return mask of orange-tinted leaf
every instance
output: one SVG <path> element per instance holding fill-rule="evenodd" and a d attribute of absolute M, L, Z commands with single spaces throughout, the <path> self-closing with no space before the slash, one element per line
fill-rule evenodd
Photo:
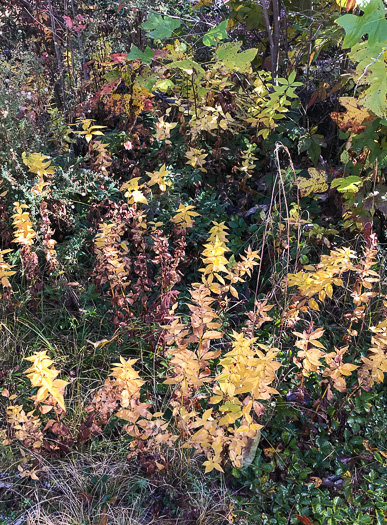
<path fill-rule="evenodd" d="M 346 108 L 346 112 L 333 112 L 329 115 L 343 132 L 348 132 L 350 129 L 352 133 L 357 134 L 365 130 L 365 122 L 369 122 L 376 117 L 370 114 L 367 108 L 360 104 L 357 98 L 353 97 L 339 97 L 340 104 Z"/>
<path fill-rule="evenodd" d="M 347 13 L 353 9 L 357 6 L 357 4 L 356 0 L 347 0 L 347 2 L 346 9 Z"/>
<path fill-rule="evenodd" d="M 304 515 L 300 516 L 301 515 L 296 515 L 296 516 L 299 521 L 305 525 L 314 525 L 312 521 Z"/>

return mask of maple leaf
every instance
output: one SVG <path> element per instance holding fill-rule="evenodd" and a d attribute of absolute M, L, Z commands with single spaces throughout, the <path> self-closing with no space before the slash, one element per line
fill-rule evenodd
<path fill-rule="evenodd" d="M 357 134 L 365 129 L 365 123 L 370 121 L 375 118 L 364 105 L 355 97 L 339 97 L 340 104 L 346 108 L 346 112 L 333 112 L 329 115 L 342 131 L 346 132 L 350 130 L 352 133 Z"/>
<path fill-rule="evenodd" d="M 170 37 L 175 29 L 181 26 L 181 22 L 178 18 L 174 18 L 167 16 L 163 16 L 157 13 L 153 13 L 151 12 L 148 17 L 148 18 L 141 26 L 141 28 L 147 31 L 151 31 L 148 34 L 149 38 L 158 39 L 165 39 Z"/>
<path fill-rule="evenodd" d="M 347 14 L 337 19 L 336 23 L 345 29 L 346 35 L 343 42 L 343 48 L 352 48 L 364 35 L 368 34 L 368 41 L 371 46 L 378 42 L 385 43 L 387 32 L 387 21 L 385 17 L 385 8 L 383 2 L 380 0 L 370 0 L 365 7 L 363 15 L 359 16 Z"/>
<path fill-rule="evenodd" d="M 296 183 L 300 191 L 301 197 L 305 197 L 313 193 L 323 193 L 328 190 L 327 177 L 325 171 L 313 168 L 309 168 L 308 171 L 310 178 L 299 177 L 296 179 Z"/>
<path fill-rule="evenodd" d="M 247 73 L 251 67 L 251 63 L 254 59 L 259 49 L 249 49 L 238 53 L 242 45 L 242 42 L 229 42 L 219 46 L 217 50 L 217 57 L 219 61 L 228 71 L 238 71 L 242 73 Z"/>
<path fill-rule="evenodd" d="M 349 176 L 347 177 L 334 179 L 331 184 L 331 188 L 337 188 L 337 191 L 341 193 L 357 193 L 364 182 L 362 179 L 357 176 Z"/>
<path fill-rule="evenodd" d="M 212 5 L 215 1 L 216 0 L 199 0 L 193 7 L 194 10 L 198 10 L 202 8 L 203 7 L 207 7 Z"/>
<path fill-rule="evenodd" d="M 352 60 L 357 62 L 355 81 L 360 85 L 367 85 L 366 89 L 361 92 L 359 96 L 359 103 L 365 106 L 376 115 L 382 118 L 387 118 L 387 106 L 386 102 L 387 90 L 387 84 L 385 81 L 387 74 L 387 64 L 385 58 L 385 43 L 380 45 L 376 44 L 372 46 L 369 42 L 362 42 L 353 47 L 349 55 Z"/>

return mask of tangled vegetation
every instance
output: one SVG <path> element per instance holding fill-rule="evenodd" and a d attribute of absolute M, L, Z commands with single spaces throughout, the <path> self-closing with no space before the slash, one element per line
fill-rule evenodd
<path fill-rule="evenodd" d="M 319 3 L 301 0 L 182 0 L 157 2 L 86 0 L 4 0 L 0 8 L 0 137 L 1 141 L 0 210 L 0 524 L 106 525 L 111 524 L 227 524 L 382 525 L 387 521 L 386 436 L 387 308 L 386 267 L 387 165 L 387 18 L 383 0 L 340 0 Z"/>

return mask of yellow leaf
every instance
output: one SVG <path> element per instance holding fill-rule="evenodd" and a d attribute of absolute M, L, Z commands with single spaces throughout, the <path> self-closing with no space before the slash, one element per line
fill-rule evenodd
<path fill-rule="evenodd" d="M 238 297 L 238 293 L 236 289 L 232 286 L 229 287 L 230 292 L 234 297 L 238 299 L 239 295 Z"/>
<path fill-rule="evenodd" d="M 322 483 L 322 479 L 318 477 L 310 477 L 310 482 L 313 483 L 316 488 L 318 488 Z"/>
<path fill-rule="evenodd" d="M 354 134 L 358 134 L 365 129 L 365 123 L 372 120 L 376 117 L 370 114 L 369 110 L 364 106 L 359 103 L 359 99 L 354 97 L 339 97 L 340 104 L 346 108 L 346 112 L 334 112 L 330 113 L 330 116 L 342 131 L 346 132 L 350 131 Z"/>
<path fill-rule="evenodd" d="M 223 332 L 217 331 L 208 331 L 204 334 L 203 338 L 204 340 L 213 339 L 217 339 L 222 337 L 223 336 Z"/>
<path fill-rule="evenodd" d="M 45 414 L 51 411 L 53 407 L 49 405 L 43 405 L 39 407 L 39 411 L 43 414 Z"/>
<path fill-rule="evenodd" d="M 85 340 L 95 348 L 93 349 L 97 349 L 106 345 L 110 343 L 118 337 L 118 334 L 116 334 L 110 339 L 104 339 L 99 341 L 93 342 L 89 340 Z"/>
<path fill-rule="evenodd" d="M 332 285 L 328 284 L 325 288 L 327 294 L 329 298 L 332 298 L 333 294 L 333 290 Z"/>
<path fill-rule="evenodd" d="M 217 395 L 213 396 L 209 399 L 209 403 L 212 404 L 216 404 L 222 401 L 223 401 L 223 397 L 221 396 L 215 396 Z"/>
<path fill-rule="evenodd" d="M 210 409 L 206 410 L 203 414 L 202 419 L 203 421 L 207 421 L 211 415 L 213 410 L 211 407 Z"/>
<path fill-rule="evenodd" d="M 249 426 L 245 425 L 241 426 L 235 431 L 239 433 L 246 432 L 249 430 Z"/>
<path fill-rule="evenodd" d="M 214 468 L 219 471 L 222 472 L 224 472 L 220 464 L 213 461 L 205 461 L 203 464 L 203 466 L 207 467 L 205 469 L 205 473 L 207 473 L 211 472 Z"/>
<path fill-rule="evenodd" d="M 317 302 L 314 299 L 310 299 L 308 302 L 309 307 L 313 310 L 318 311 L 319 311 L 319 306 Z"/>
<path fill-rule="evenodd" d="M 296 183 L 300 191 L 301 197 L 305 197 L 313 193 L 322 193 L 328 190 L 327 177 L 325 171 L 314 168 L 309 168 L 308 171 L 310 178 L 299 177 L 296 179 Z"/>

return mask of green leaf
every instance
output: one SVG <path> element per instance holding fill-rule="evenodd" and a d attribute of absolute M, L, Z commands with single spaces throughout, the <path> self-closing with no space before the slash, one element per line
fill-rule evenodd
<path fill-rule="evenodd" d="M 150 75 L 146 75 L 144 71 L 140 76 L 137 77 L 135 83 L 141 85 L 141 86 L 146 88 L 148 91 L 152 91 L 155 84 L 157 80 L 157 77 Z"/>
<path fill-rule="evenodd" d="M 202 75 L 206 74 L 205 73 L 204 69 L 196 62 L 190 59 L 183 59 L 185 60 L 181 60 L 168 64 L 168 68 L 172 68 L 176 67 L 182 70 L 187 71 L 195 70 Z"/>
<path fill-rule="evenodd" d="M 382 118 L 387 118 L 387 103 L 386 99 L 387 95 L 387 65 L 384 59 L 381 44 L 376 44 L 373 46 L 366 42 L 362 42 L 355 46 L 349 55 L 352 60 L 358 62 L 356 70 L 356 76 L 355 80 L 361 85 L 369 85 L 360 95 L 359 100 L 364 106 L 378 116 Z"/>
<path fill-rule="evenodd" d="M 229 401 L 226 401 L 223 405 L 219 407 L 219 411 L 223 412 L 228 411 L 233 412 L 237 412 L 241 410 L 241 409 L 240 405 L 234 404 Z"/>
<path fill-rule="evenodd" d="M 351 48 L 366 34 L 368 34 L 368 41 L 371 46 L 378 42 L 385 42 L 387 35 L 387 21 L 385 17 L 385 8 L 382 0 L 371 0 L 368 5 L 364 8 L 364 14 L 361 16 L 357 16 L 350 14 L 345 15 L 336 20 L 337 24 L 344 28 L 346 35 L 343 42 L 343 48 Z"/>
<path fill-rule="evenodd" d="M 289 85 L 292 85 L 295 80 L 296 76 L 296 72 L 294 71 L 292 71 L 289 76 L 288 81 Z"/>
<path fill-rule="evenodd" d="M 156 89 L 162 92 L 166 92 L 173 88 L 175 86 L 173 82 L 169 79 L 160 79 L 155 85 L 155 89 Z"/>
<path fill-rule="evenodd" d="M 245 1 L 242 3 L 231 5 L 231 11 L 229 16 L 230 20 L 235 20 L 243 23 L 246 27 L 246 29 L 250 31 L 259 27 L 264 28 L 264 19 L 262 7 L 256 2 L 252 1 Z"/>
<path fill-rule="evenodd" d="M 250 69 L 252 60 L 254 59 L 258 51 L 259 50 L 254 48 L 238 53 L 239 49 L 241 48 L 242 42 L 231 42 L 223 44 L 218 48 L 217 53 L 217 57 L 218 59 L 228 71 L 238 71 L 242 73 L 247 73 Z"/>
<path fill-rule="evenodd" d="M 316 165 L 319 159 L 319 157 L 321 153 L 321 147 L 312 139 L 312 141 L 307 151 L 307 153 L 314 165 Z"/>
<path fill-rule="evenodd" d="M 122 72 L 117 70 L 114 70 L 107 72 L 104 76 L 108 83 L 110 83 L 119 79 L 120 78 L 122 78 Z"/>
<path fill-rule="evenodd" d="M 228 22 L 229 21 L 225 20 L 209 31 L 203 36 L 203 42 L 205 46 L 211 46 L 216 45 L 218 40 L 222 40 L 226 38 L 227 38 L 227 33 L 226 29 Z"/>
<path fill-rule="evenodd" d="M 132 44 L 130 51 L 127 55 L 127 59 L 132 60 L 140 59 L 143 63 L 147 64 L 151 63 L 154 55 L 154 52 L 148 45 L 143 53 L 136 45 Z"/>
<path fill-rule="evenodd" d="M 337 191 L 341 193 L 357 193 L 359 189 L 363 184 L 363 180 L 356 176 L 350 176 L 345 178 L 338 178 L 333 180 L 331 184 L 331 188 L 337 188 Z"/>
<path fill-rule="evenodd" d="M 172 34 L 181 24 L 180 20 L 166 16 L 164 17 L 156 13 L 150 13 L 150 14 L 146 22 L 144 22 L 140 27 L 148 32 L 148 37 L 160 40 L 165 39 L 171 37 Z"/>

